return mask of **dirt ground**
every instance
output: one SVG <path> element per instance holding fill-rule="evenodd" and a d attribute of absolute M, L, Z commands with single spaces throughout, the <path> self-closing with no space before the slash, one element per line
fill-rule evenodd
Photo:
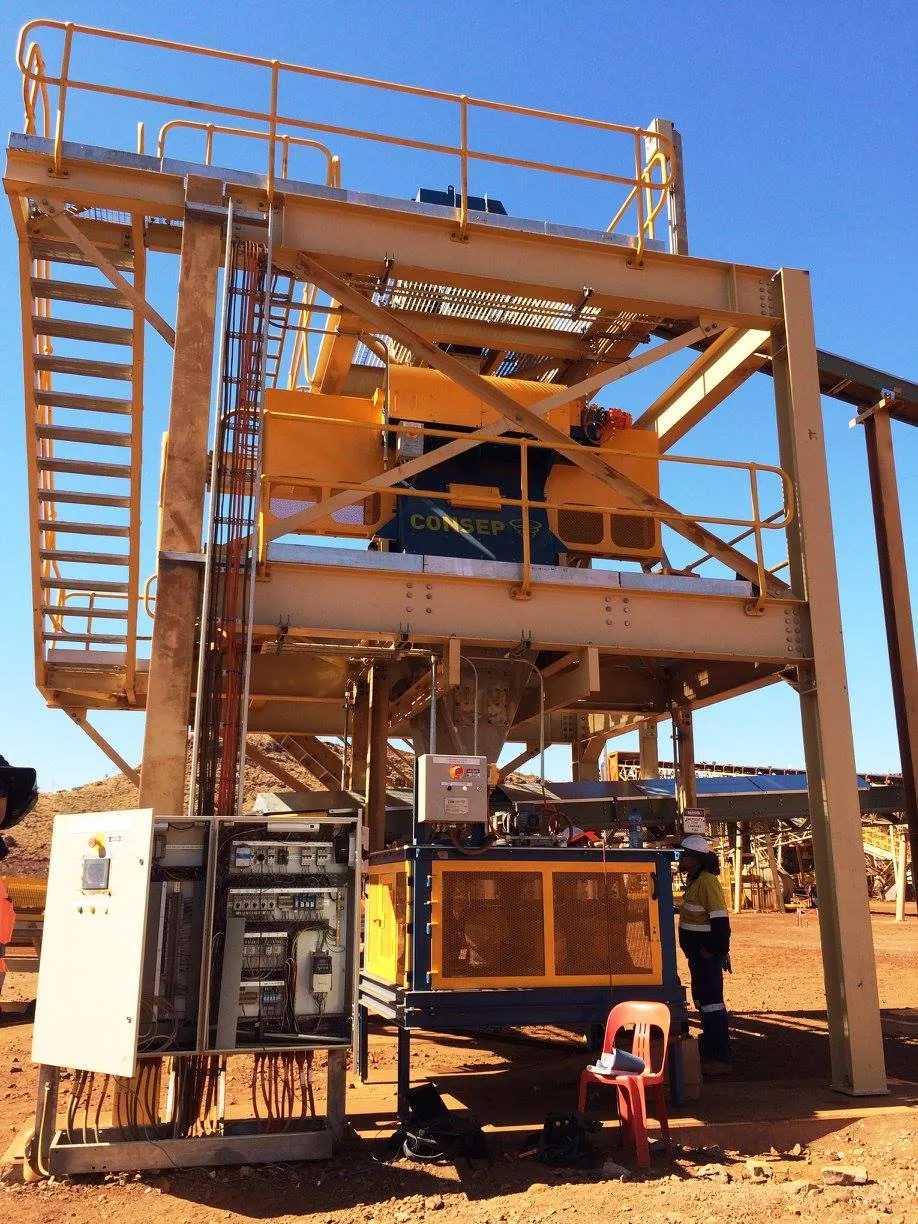
<path fill-rule="evenodd" d="M 451 1107 L 467 1108 L 485 1125 L 492 1153 L 492 1164 L 431 1166 L 400 1160 L 386 1165 L 377 1159 L 394 1122 L 395 1041 L 391 1031 L 378 1027 L 371 1037 L 371 1075 L 367 1086 L 349 1081 L 349 1115 L 355 1134 L 330 1163 L 98 1177 L 25 1186 L 8 1164 L 0 1189 L 7 1217 L 20 1223 L 120 1221 L 148 1213 L 169 1224 L 192 1224 L 269 1219 L 327 1224 L 400 1224 L 427 1219 L 465 1224 L 553 1224 L 557 1221 L 652 1220 L 670 1224 L 781 1224 L 817 1214 L 821 1219 L 918 1224 L 918 918 L 898 924 L 882 913 L 873 918 L 891 1092 L 886 1098 L 856 1099 L 831 1092 L 817 917 L 748 914 L 734 920 L 734 973 L 727 986 L 735 1044 L 735 1067 L 730 1079 L 704 1084 L 701 1097 L 671 1112 L 676 1161 L 656 1151 L 651 1171 L 637 1172 L 632 1155 L 618 1147 L 612 1094 L 599 1093 L 592 1102 L 604 1128 L 592 1137 L 597 1159 L 583 1169 L 554 1169 L 517 1157 L 524 1138 L 538 1130 L 548 1111 L 573 1109 L 586 1052 L 573 1035 L 553 1032 L 414 1038 L 413 1082 L 435 1081 Z M 33 1110 L 34 1076 L 29 1057 L 32 1026 L 9 1015 L 0 1030 L 0 1148 L 15 1141 Z M 841 1165 L 866 1169 L 867 1185 L 825 1185 L 823 1169 Z M 248 1093 L 240 1070 L 229 1077 L 229 1111 L 244 1110 Z M 11 975 L 3 999 L 31 998 L 35 978 Z M 607 1157 L 629 1170 L 626 1178 L 602 1167 Z"/>

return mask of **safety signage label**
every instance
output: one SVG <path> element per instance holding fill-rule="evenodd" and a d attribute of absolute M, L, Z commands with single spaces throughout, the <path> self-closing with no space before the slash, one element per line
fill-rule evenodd
<path fill-rule="evenodd" d="M 696 834 L 705 835 L 706 831 L 706 810 L 702 808 L 689 807 L 684 810 L 682 818 L 682 830 L 685 835 Z"/>

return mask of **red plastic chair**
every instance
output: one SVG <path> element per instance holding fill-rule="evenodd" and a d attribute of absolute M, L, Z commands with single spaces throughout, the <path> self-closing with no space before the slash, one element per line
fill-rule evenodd
<path fill-rule="evenodd" d="M 649 1167 L 650 1161 L 647 1127 L 647 1092 L 651 1094 L 668 1155 L 672 1160 L 672 1148 L 670 1138 L 663 1080 L 666 1064 L 670 1023 L 670 1011 L 666 1004 L 646 1001 L 631 1001 L 617 1004 L 607 1018 L 602 1053 L 610 1053 L 614 1050 L 617 1035 L 623 1028 L 634 1027 L 633 1053 L 645 1062 L 645 1071 L 638 1073 L 605 1075 L 587 1068 L 581 1073 L 578 1106 L 581 1113 L 585 1110 L 589 1084 L 594 1083 L 616 1088 L 620 1121 L 625 1139 L 634 1146 L 639 1167 Z M 653 1066 L 651 1051 L 651 1036 L 653 1028 L 662 1032 L 662 1053 L 658 1067 Z"/>

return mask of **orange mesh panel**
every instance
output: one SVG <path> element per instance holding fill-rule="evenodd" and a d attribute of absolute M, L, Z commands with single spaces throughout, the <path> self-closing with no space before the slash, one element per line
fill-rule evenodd
<path fill-rule="evenodd" d="M 656 545 L 655 522 L 652 518 L 639 516 L 620 514 L 612 514 L 610 518 L 612 543 L 618 547 L 637 550 L 650 550 Z"/>
<path fill-rule="evenodd" d="M 566 543 L 573 544 L 598 545 L 604 541 L 604 516 L 599 512 L 561 509 L 558 513 L 558 535 Z"/>
<path fill-rule="evenodd" d="M 442 872 L 442 978 L 527 978 L 545 975 L 544 922 L 542 879 L 540 872 L 464 871 L 460 868 Z"/>
<path fill-rule="evenodd" d="M 645 873 L 606 872 L 598 869 L 579 872 L 556 872 L 553 877 L 554 922 L 556 970 L 558 976 L 600 975 L 609 977 L 653 974 L 652 949 L 650 934 L 650 906 L 649 875 Z"/>

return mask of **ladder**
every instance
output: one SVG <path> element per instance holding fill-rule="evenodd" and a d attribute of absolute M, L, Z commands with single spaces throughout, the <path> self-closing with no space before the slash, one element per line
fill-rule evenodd
<path fill-rule="evenodd" d="M 48 689 L 48 665 L 55 664 L 54 690 L 65 689 L 68 670 L 85 676 L 87 669 L 115 673 L 105 688 L 106 704 L 135 705 L 139 582 L 142 387 L 144 319 L 74 245 L 47 232 L 27 237 L 23 243 L 24 350 L 36 675 L 40 689 Z M 117 228 L 124 244 L 104 254 L 143 295 L 146 262 L 142 225 L 129 219 Z"/>

